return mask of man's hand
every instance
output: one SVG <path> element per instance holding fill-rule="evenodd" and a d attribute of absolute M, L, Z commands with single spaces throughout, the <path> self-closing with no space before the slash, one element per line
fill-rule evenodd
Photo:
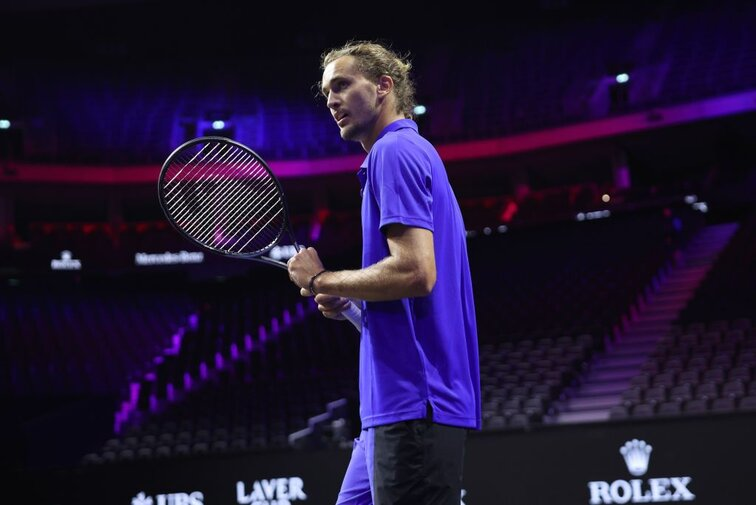
<path fill-rule="evenodd" d="M 300 287 L 300 294 L 303 296 L 312 296 L 309 290 L 309 282 L 312 277 L 322 271 L 324 268 L 316 250 L 312 246 L 301 250 L 294 256 L 289 259 L 287 263 L 289 275 L 293 283 Z"/>
<path fill-rule="evenodd" d="M 342 312 L 350 307 L 351 301 L 347 298 L 322 294 L 317 294 L 314 299 L 318 305 L 318 309 L 322 314 L 324 316 L 331 319 L 340 320 L 344 320 L 346 319 Z"/>

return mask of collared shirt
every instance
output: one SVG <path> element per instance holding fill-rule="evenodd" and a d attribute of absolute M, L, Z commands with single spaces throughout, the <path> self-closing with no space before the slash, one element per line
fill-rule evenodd
<path fill-rule="evenodd" d="M 363 269 L 390 255 L 383 227 L 394 223 L 431 230 L 433 234 L 437 281 L 429 296 L 379 302 L 363 302 L 363 326 L 360 345 L 360 414 L 363 428 L 426 417 L 430 405 L 434 421 L 442 424 L 481 429 L 479 361 L 474 299 L 467 253 L 466 236 L 462 215 L 442 161 L 434 147 L 420 135 L 414 121 L 406 119 L 393 122 L 382 131 L 358 172 L 362 192 Z"/>

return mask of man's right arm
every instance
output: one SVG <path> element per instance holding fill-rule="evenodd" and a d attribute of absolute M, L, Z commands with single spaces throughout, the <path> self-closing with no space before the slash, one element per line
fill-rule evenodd
<path fill-rule="evenodd" d="M 397 224 L 387 226 L 385 231 L 390 254 L 382 260 L 364 269 L 356 270 L 328 271 L 317 277 L 315 284 L 316 292 L 340 297 L 372 301 L 383 301 L 414 297 L 427 296 L 435 285 L 436 273 L 433 234 L 430 230 Z"/>

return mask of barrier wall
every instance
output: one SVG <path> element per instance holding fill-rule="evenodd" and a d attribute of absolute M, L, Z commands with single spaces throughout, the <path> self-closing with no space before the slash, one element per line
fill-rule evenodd
<path fill-rule="evenodd" d="M 753 429 L 756 413 L 736 413 L 705 416 L 545 427 L 529 432 L 485 432 L 472 434 L 468 444 L 462 502 L 466 505 L 589 505 L 609 503 L 642 503 L 683 502 L 698 505 L 724 505 L 753 504 L 756 493 L 756 480 L 751 456 L 756 450 L 756 440 Z M 46 499 L 35 499 L 32 503 L 134 505 L 238 505 L 333 504 L 350 454 L 346 449 L 306 452 L 292 450 L 206 457 L 193 459 L 138 461 L 57 472 L 44 480 Z M 42 479 L 29 478 L 20 492 L 30 497 L 40 491 Z M 620 452 L 624 447 L 627 458 Z"/>

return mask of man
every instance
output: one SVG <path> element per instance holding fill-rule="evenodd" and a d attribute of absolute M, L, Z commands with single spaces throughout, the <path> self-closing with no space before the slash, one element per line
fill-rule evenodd
<path fill-rule="evenodd" d="M 434 147 L 420 135 L 413 118 L 414 88 L 409 76 L 411 64 L 383 45 L 360 41 L 323 53 L 321 90 L 343 139 L 359 142 L 368 154 L 358 173 L 361 184 L 363 247 L 361 270 L 327 271 L 314 248 L 303 249 L 288 262 L 290 277 L 304 296 L 314 296 L 320 310 L 327 318 L 343 319 L 345 310 L 356 310 L 352 300 L 358 300 L 361 322 L 359 389 L 362 432 L 355 445 L 339 496 L 338 504 L 460 504 L 465 439 L 469 429 L 480 429 L 480 384 L 476 322 L 463 219 L 444 166 Z"/>

